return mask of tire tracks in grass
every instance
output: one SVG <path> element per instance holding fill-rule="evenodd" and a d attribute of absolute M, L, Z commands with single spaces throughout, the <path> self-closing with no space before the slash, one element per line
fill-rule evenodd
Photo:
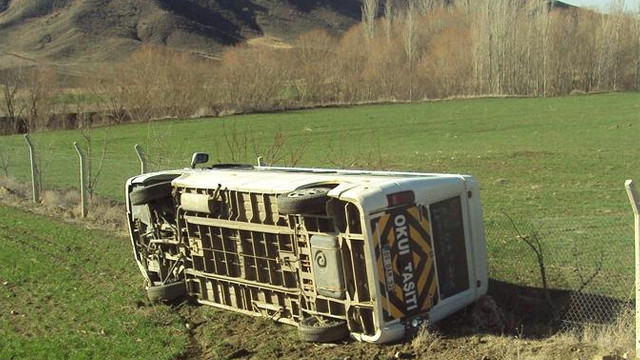
<path fill-rule="evenodd" d="M 192 312 L 193 305 L 189 304 L 187 300 L 183 300 L 182 302 L 176 305 L 171 305 L 171 310 L 178 316 L 179 316 L 184 325 L 187 329 L 189 342 L 185 351 L 177 356 L 174 360 L 193 360 L 206 359 L 210 358 L 205 354 L 205 347 L 198 335 L 201 330 L 198 326 L 202 324 L 192 321 L 193 311 Z"/>

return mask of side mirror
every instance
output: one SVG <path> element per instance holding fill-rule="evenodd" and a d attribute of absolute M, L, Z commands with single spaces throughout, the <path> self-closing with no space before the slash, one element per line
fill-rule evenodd
<path fill-rule="evenodd" d="M 191 164 L 191 168 L 195 168 L 197 164 L 201 164 L 206 163 L 209 161 L 209 156 L 207 153 L 195 152 L 192 156 Z"/>

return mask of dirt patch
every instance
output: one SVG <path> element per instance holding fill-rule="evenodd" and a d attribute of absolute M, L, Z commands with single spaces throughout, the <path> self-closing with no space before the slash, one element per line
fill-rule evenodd
<path fill-rule="evenodd" d="M 190 303 L 182 303 L 174 310 L 179 312 L 191 334 L 191 343 L 188 349 L 179 359 L 352 359 L 371 359 L 382 360 L 405 359 L 445 359 L 449 360 L 468 359 L 500 360 L 515 359 L 591 359 L 596 355 L 605 353 L 595 342 L 586 342 L 574 334 L 564 333 L 536 338 L 524 336 L 520 327 L 503 332 L 485 331 L 478 330 L 476 314 L 480 312 L 486 314 L 487 303 L 476 305 L 434 326 L 423 326 L 404 341 L 396 344 L 375 345 L 348 340 L 327 344 L 312 344 L 299 340 L 295 327 L 279 324 L 263 318 L 255 318 L 205 306 L 200 306 Z M 616 356 L 624 356 L 625 352 L 611 347 L 607 353 Z M 493 324 L 499 319 L 490 319 Z M 490 297 L 487 302 L 494 303 Z"/>

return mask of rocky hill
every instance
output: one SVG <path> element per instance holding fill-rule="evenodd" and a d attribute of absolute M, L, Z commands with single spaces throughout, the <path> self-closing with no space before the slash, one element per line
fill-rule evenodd
<path fill-rule="evenodd" d="M 338 32 L 351 26 L 360 20 L 360 0 L 354 0 L 17 0 L 0 0 L 0 63 L 13 63 L 43 59 L 60 63 L 74 63 L 101 62 L 117 59 L 146 43 L 157 44 L 213 55 L 218 54 L 223 46 L 234 45 L 263 35 L 288 40 L 307 30 L 314 28 L 324 28 L 331 32 Z"/>

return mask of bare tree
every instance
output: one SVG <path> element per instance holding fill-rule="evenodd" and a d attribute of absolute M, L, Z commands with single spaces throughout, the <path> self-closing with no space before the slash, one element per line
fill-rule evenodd
<path fill-rule="evenodd" d="M 99 107 L 106 109 L 106 110 L 111 122 L 118 124 L 122 122 L 130 116 L 126 109 L 125 100 L 126 92 L 125 87 L 121 84 L 114 83 L 114 79 L 95 79 L 90 89 L 91 96 L 95 99 Z"/>
<path fill-rule="evenodd" d="M 0 86 L 2 86 L 3 96 L 3 104 L 4 111 L 11 123 L 13 124 L 15 133 L 19 133 L 23 124 L 22 119 L 25 110 L 24 105 L 19 102 L 19 93 L 24 85 L 24 77 L 22 68 L 18 68 L 16 69 L 6 70 L 0 73 Z"/>
<path fill-rule="evenodd" d="M 26 119 L 28 131 L 32 132 L 46 128 L 48 118 L 53 112 L 53 98 L 55 94 L 57 86 L 57 81 L 56 76 L 52 69 L 44 65 L 40 65 L 30 70 L 26 75 L 24 84 L 26 108 L 27 114 Z"/>
<path fill-rule="evenodd" d="M 108 136 L 108 132 L 105 127 L 103 131 L 103 138 L 97 145 L 94 140 L 94 135 L 90 125 L 88 125 L 81 129 L 81 135 L 85 143 L 86 149 L 85 157 L 86 161 L 87 182 L 85 186 L 89 195 L 90 199 L 92 199 L 96 191 L 100 177 L 102 173 L 104 162 L 110 142 Z M 90 124 L 87 121 L 86 124 Z"/>
<path fill-rule="evenodd" d="M 537 53 L 539 60 L 539 67 L 538 71 L 541 85 L 541 95 L 546 97 L 548 93 L 549 77 L 549 63 L 550 53 L 551 31 L 551 19 L 548 1 L 538 1 L 533 8 L 537 33 L 536 39 L 530 39 L 530 41 L 534 41 L 537 39 L 539 46 Z"/>
<path fill-rule="evenodd" d="M 281 53 L 274 49 L 266 48 L 235 48 L 227 50 L 222 59 L 222 64 L 219 70 L 221 79 L 220 86 L 224 94 L 224 102 L 235 111 L 272 109 L 277 104 L 283 88 L 290 81 L 290 70 L 278 56 Z"/>
<path fill-rule="evenodd" d="M 408 87 L 409 101 L 413 102 L 413 91 L 414 65 L 416 53 L 416 37 L 415 8 L 411 2 L 409 8 L 405 14 L 405 25 L 403 33 L 403 44 L 407 61 L 406 65 L 408 73 Z"/>
<path fill-rule="evenodd" d="M 336 39 L 323 30 L 314 30 L 299 37 L 297 41 L 297 46 L 292 50 L 291 65 L 289 68 L 293 69 L 289 83 L 296 91 L 297 101 L 303 104 L 307 103 L 314 104 L 325 102 L 329 96 L 327 93 L 330 86 L 327 80 L 332 78 L 336 70 L 336 66 L 334 66 L 336 55 Z"/>
<path fill-rule="evenodd" d="M 415 5 L 414 5 L 416 9 L 420 15 L 425 15 L 429 13 L 437 7 L 438 3 L 442 3 L 442 1 L 440 0 L 418 0 L 414 2 L 411 2 L 412 6 L 415 2 Z"/>
<path fill-rule="evenodd" d="M 375 20 L 378 10 L 378 0 L 363 0 L 362 11 L 362 21 L 364 24 L 364 28 L 366 36 L 371 39 L 375 36 Z"/>
<path fill-rule="evenodd" d="M 385 0 L 384 6 L 385 26 L 385 32 L 387 40 L 391 40 L 392 30 L 392 24 L 394 12 L 393 4 L 393 0 Z"/>

